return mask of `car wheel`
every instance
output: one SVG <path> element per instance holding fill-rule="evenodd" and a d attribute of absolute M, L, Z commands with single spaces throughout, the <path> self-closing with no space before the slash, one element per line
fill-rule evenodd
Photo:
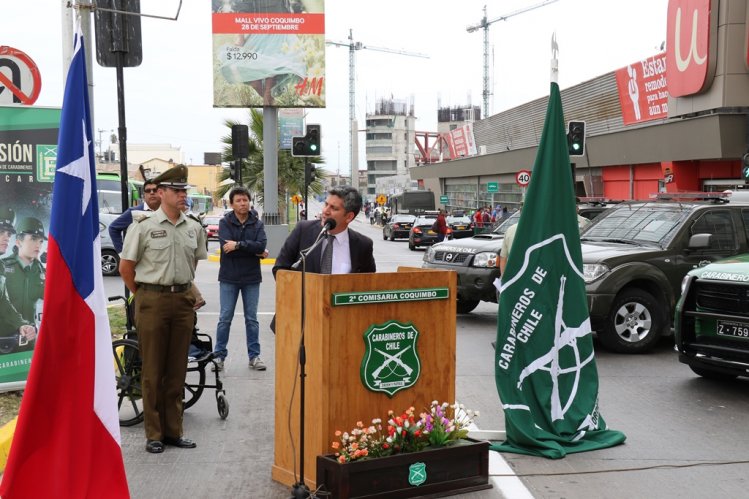
<path fill-rule="evenodd" d="M 720 381 L 729 381 L 734 379 L 738 376 L 721 372 L 714 371 L 707 368 L 690 365 L 690 369 L 696 374 L 707 379 L 715 380 Z"/>
<path fill-rule="evenodd" d="M 620 292 L 613 303 L 604 328 L 599 334 L 599 339 L 605 348 L 615 352 L 635 354 L 642 353 L 652 349 L 660 337 L 665 324 L 663 306 L 649 293 L 643 290 L 632 288 Z"/>
<path fill-rule="evenodd" d="M 457 313 L 461 314 L 465 314 L 469 313 L 477 307 L 480 302 L 479 300 L 469 300 L 458 298 L 457 301 Z"/>
<path fill-rule="evenodd" d="M 394 232 L 391 232 L 390 237 L 390 241 L 394 241 L 395 239 L 395 237 Z"/>
<path fill-rule="evenodd" d="M 416 247 L 413 242 L 409 239 L 409 243 L 408 243 L 410 251 L 415 251 L 416 249 Z"/>
<path fill-rule="evenodd" d="M 118 275 L 119 261 L 120 260 L 118 255 L 115 251 L 111 250 L 102 250 L 101 257 L 101 264 L 102 274 L 106 276 L 114 276 Z"/>

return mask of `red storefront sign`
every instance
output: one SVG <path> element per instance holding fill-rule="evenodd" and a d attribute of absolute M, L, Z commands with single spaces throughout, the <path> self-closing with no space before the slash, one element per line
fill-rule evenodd
<path fill-rule="evenodd" d="M 711 0 L 670 0 L 668 5 L 667 22 L 667 56 L 669 91 L 672 97 L 686 96 L 701 92 L 708 88 L 715 72 L 716 54 L 717 13 L 712 10 L 718 3 Z"/>
<path fill-rule="evenodd" d="M 666 118 L 668 113 L 668 100 L 669 90 L 666 77 L 666 54 L 662 53 L 620 69 L 615 72 L 623 121 L 627 125 L 657 119 Z"/>

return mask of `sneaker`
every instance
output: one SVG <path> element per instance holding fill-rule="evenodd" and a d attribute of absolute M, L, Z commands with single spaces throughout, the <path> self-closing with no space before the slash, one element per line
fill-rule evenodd
<path fill-rule="evenodd" d="M 223 359 L 217 358 L 219 359 L 215 359 L 215 366 L 216 371 L 223 371 L 224 369 L 224 359 Z"/>
<path fill-rule="evenodd" d="M 266 366 L 265 365 L 259 357 L 255 357 L 255 358 L 249 360 L 249 367 L 252 369 L 260 371 L 264 371 L 266 370 Z"/>

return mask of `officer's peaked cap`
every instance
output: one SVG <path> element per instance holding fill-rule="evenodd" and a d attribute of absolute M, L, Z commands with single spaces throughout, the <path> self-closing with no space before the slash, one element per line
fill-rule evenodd
<path fill-rule="evenodd" d="M 39 219 L 31 217 L 27 217 L 20 220 L 16 227 L 16 232 L 19 234 L 28 234 L 34 236 L 38 236 L 46 239 L 44 231 L 44 227 L 42 223 Z"/>
<path fill-rule="evenodd" d="M 167 170 L 153 179 L 153 181 L 160 186 L 169 187 L 177 189 L 187 189 L 191 187 L 188 183 L 188 168 L 184 165 L 177 165 Z"/>
<path fill-rule="evenodd" d="M 15 211 L 9 208 L 0 207 L 0 230 L 7 231 L 14 233 L 16 232 L 14 227 L 15 219 Z"/>

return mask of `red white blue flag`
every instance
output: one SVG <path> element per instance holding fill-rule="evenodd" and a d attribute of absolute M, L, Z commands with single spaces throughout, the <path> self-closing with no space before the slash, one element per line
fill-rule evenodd
<path fill-rule="evenodd" d="M 43 316 L 6 469 L 0 487 L 1 498 L 120 498 L 129 496 L 121 449 L 110 331 L 100 265 L 99 217 L 95 180 L 94 158 L 83 37 L 76 32 L 73 56 L 67 77 L 58 140 L 58 157 L 53 192 Z"/>

